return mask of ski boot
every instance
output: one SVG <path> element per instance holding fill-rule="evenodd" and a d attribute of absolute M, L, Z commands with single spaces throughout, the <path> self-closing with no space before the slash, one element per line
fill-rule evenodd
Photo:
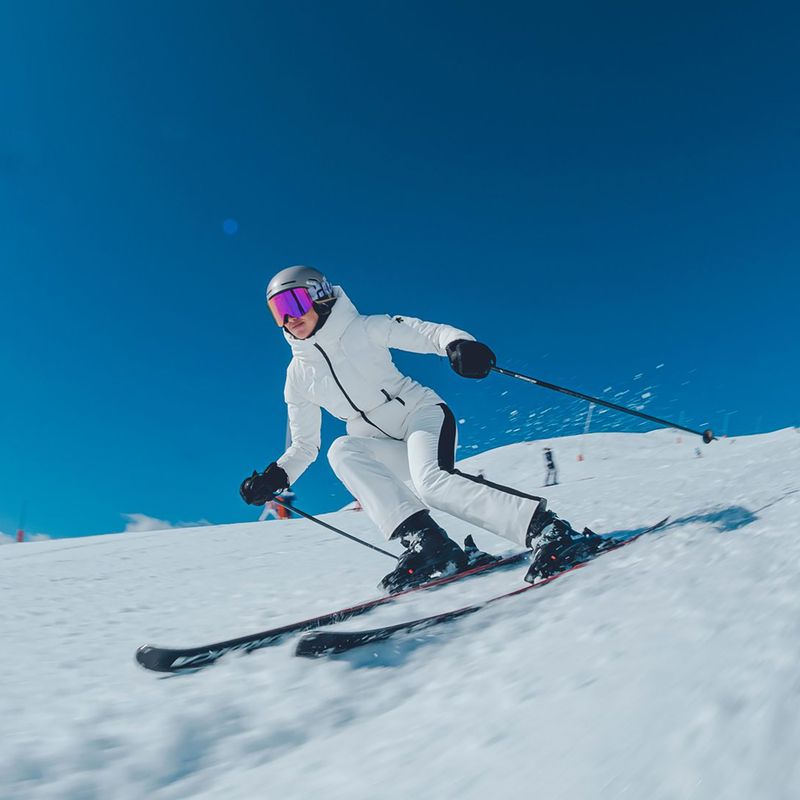
<path fill-rule="evenodd" d="M 436 577 L 442 577 L 463 570 L 467 565 L 467 557 L 461 549 L 431 517 L 428 511 L 420 511 L 405 520 L 395 531 L 390 538 L 399 540 L 406 549 L 399 559 L 396 568 L 381 580 L 379 587 L 390 593 L 394 593 L 417 586 Z"/>
<path fill-rule="evenodd" d="M 529 526 L 525 544 L 533 549 L 531 564 L 524 580 L 529 583 L 544 579 L 592 558 L 603 549 L 605 539 L 586 528 L 581 534 L 571 528 L 569 522 L 561 519 L 553 512 L 539 508 L 534 515 Z"/>

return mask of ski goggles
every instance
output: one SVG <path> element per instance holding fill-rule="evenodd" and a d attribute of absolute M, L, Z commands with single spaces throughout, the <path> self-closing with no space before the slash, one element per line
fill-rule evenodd
<path fill-rule="evenodd" d="M 312 309 L 314 302 L 307 288 L 292 288 L 275 295 L 266 302 L 277 324 L 282 328 L 289 317 L 302 317 Z"/>

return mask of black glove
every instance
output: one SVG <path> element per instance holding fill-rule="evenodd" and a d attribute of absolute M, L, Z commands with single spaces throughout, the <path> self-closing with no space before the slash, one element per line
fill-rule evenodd
<path fill-rule="evenodd" d="M 487 377 L 496 363 L 496 357 L 492 350 L 484 343 L 463 339 L 454 341 L 447 345 L 446 352 L 453 370 L 463 377 L 480 379 Z"/>
<path fill-rule="evenodd" d="M 288 476 L 282 468 L 273 462 L 261 473 L 255 472 L 241 483 L 240 494 L 243 500 L 250 505 L 263 505 L 281 491 L 289 487 Z"/>

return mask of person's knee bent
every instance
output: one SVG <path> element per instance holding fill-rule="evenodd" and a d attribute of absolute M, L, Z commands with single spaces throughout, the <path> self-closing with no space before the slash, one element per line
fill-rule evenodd
<path fill-rule="evenodd" d="M 327 457 L 330 465 L 334 472 L 338 474 L 338 467 L 343 461 L 347 459 L 348 455 L 355 452 L 352 437 L 346 435 L 338 438 L 332 443 L 327 452 Z"/>

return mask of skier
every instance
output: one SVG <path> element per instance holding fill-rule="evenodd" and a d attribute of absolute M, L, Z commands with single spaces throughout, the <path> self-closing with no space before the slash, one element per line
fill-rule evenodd
<path fill-rule="evenodd" d="M 601 538 L 589 532 L 579 534 L 545 506 L 547 500 L 461 472 L 455 465 L 456 425 L 454 414 L 435 392 L 396 370 L 389 348 L 445 356 L 459 376 L 476 379 L 486 378 L 495 364 L 493 350 L 462 330 L 409 317 L 361 316 L 341 287 L 331 285 L 322 273 L 308 266 L 293 266 L 278 272 L 267 285 L 267 305 L 292 350 L 284 391 L 292 442 L 283 454 L 262 472 L 253 472 L 240 486 L 241 497 L 249 504 L 262 505 L 294 483 L 317 456 L 320 448 L 321 407 L 346 423 L 347 434 L 335 440 L 327 452 L 332 469 L 386 538 L 399 541 L 405 549 L 395 569 L 383 578 L 380 586 L 392 593 L 465 568 L 467 555 L 430 516 L 429 507 L 440 510 L 535 550 L 527 581 L 549 574 L 584 552 L 597 550 Z"/>
<path fill-rule="evenodd" d="M 556 485 L 558 484 L 557 475 L 557 470 L 554 461 L 554 459 L 551 448 L 545 446 L 544 451 L 547 472 L 546 475 L 545 486 Z"/>
<path fill-rule="evenodd" d="M 280 505 L 273 500 L 268 500 L 265 504 L 259 517 L 259 521 L 265 521 L 269 519 L 280 519 L 277 507 Z"/>
<path fill-rule="evenodd" d="M 282 503 L 277 503 L 278 507 L 278 513 L 279 519 L 292 519 L 292 514 L 290 510 L 284 503 L 292 504 L 296 498 L 296 493 L 290 488 L 288 488 L 275 495 L 276 499 L 284 502 Z"/>
<path fill-rule="evenodd" d="M 264 507 L 264 510 L 258 520 L 262 521 L 270 517 L 279 520 L 291 519 L 292 515 L 290 510 L 282 503 L 278 500 L 291 504 L 296 498 L 295 492 L 289 488 L 274 495 L 274 499 L 267 502 Z"/>

